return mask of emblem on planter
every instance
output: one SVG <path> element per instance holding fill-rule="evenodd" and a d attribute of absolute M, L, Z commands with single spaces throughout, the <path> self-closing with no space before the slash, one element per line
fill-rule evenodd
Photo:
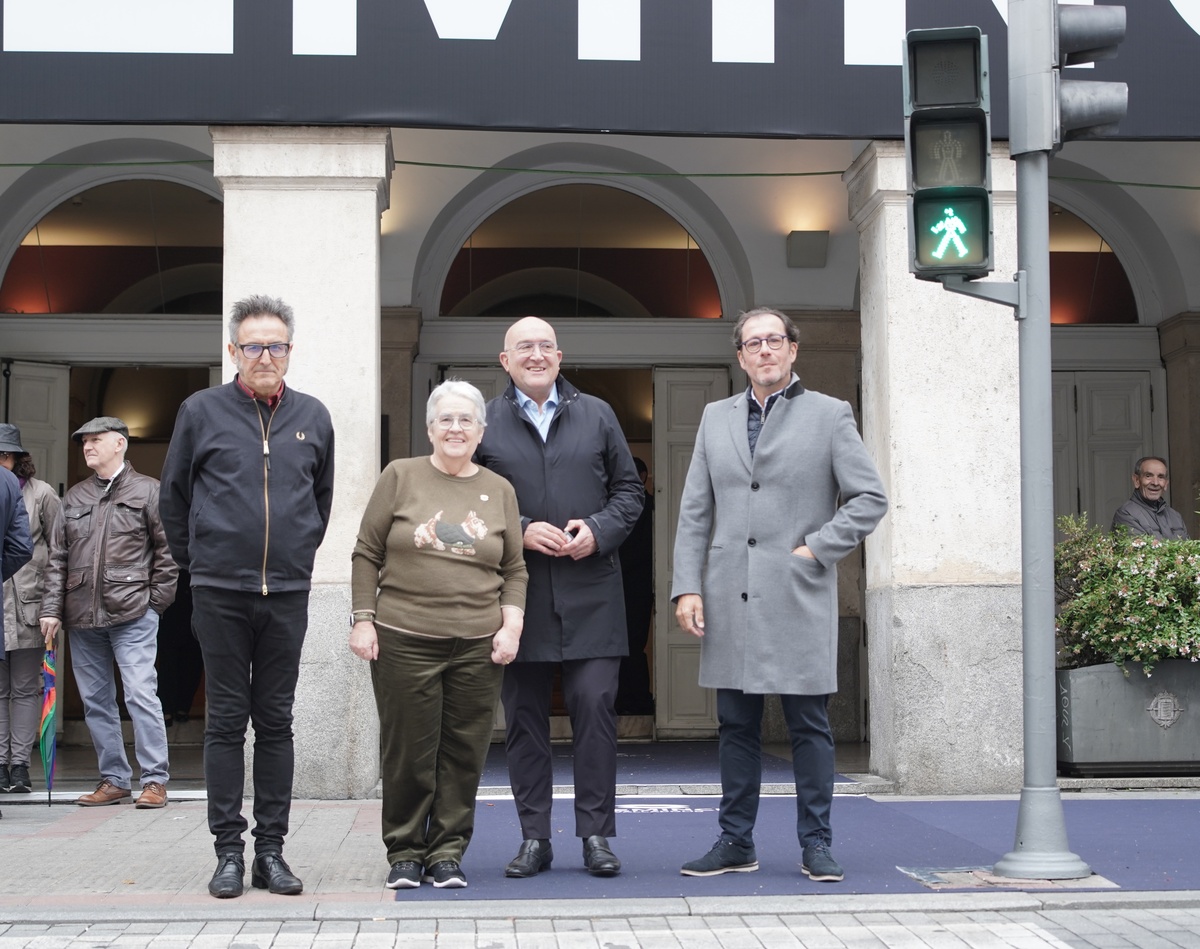
<path fill-rule="evenodd" d="M 1175 694 L 1167 691 L 1163 691 L 1156 694 L 1146 709 L 1152 719 L 1156 724 L 1165 729 L 1170 728 L 1182 715 L 1185 709 Z"/>

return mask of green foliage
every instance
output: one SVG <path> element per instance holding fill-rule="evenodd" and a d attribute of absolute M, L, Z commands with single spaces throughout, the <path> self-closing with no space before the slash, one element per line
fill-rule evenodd
<path fill-rule="evenodd" d="M 1126 663 L 1138 663 L 1148 677 L 1156 663 L 1172 657 L 1200 661 L 1200 542 L 1133 535 L 1122 529 L 1110 534 L 1088 525 L 1086 516 L 1062 516 L 1057 523 L 1064 538 L 1055 549 L 1055 581 L 1059 608 L 1056 624 L 1059 643 L 1058 664 L 1063 669 L 1112 662 L 1125 669 Z"/>

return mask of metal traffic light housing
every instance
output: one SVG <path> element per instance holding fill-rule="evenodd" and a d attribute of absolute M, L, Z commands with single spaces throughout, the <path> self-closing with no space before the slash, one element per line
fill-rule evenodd
<path fill-rule="evenodd" d="M 910 271 L 920 278 L 934 280 L 948 274 L 971 278 L 983 277 L 992 271 L 991 154 L 987 42 L 978 27 L 958 27 L 948 29 L 912 30 L 906 36 L 903 70 L 905 105 L 905 138 L 908 179 L 908 220 Z"/>

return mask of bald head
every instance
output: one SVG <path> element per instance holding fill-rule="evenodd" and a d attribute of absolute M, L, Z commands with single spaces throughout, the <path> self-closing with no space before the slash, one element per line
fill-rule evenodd
<path fill-rule="evenodd" d="M 553 390 L 559 371 L 562 354 L 557 347 L 556 336 L 552 326 L 540 318 L 529 316 L 519 320 L 510 327 L 505 336 L 504 349 L 499 356 L 501 364 L 519 390 L 542 406 Z"/>
<path fill-rule="evenodd" d="M 504 344 L 505 350 L 512 350 L 518 342 L 531 340 L 538 341 L 546 340 L 556 342 L 555 330 L 546 321 L 534 316 L 528 316 L 519 320 L 511 326 L 506 333 Z"/>

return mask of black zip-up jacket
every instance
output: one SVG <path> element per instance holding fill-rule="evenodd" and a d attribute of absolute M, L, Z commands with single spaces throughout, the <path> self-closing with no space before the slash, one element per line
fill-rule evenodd
<path fill-rule="evenodd" d="M 177 564 L 190 572 L 192 586 L 266 594 L 310 590 L 314 556 L 325 535 L 332 503 L 334 472 L 334 434 L 329 412 L 320 401 L 286 386 L 274 409 L 246 394 L 236 381 L 191 395 L 180 408 L 161 478 L 160 511 L 167 539 Z"/>

